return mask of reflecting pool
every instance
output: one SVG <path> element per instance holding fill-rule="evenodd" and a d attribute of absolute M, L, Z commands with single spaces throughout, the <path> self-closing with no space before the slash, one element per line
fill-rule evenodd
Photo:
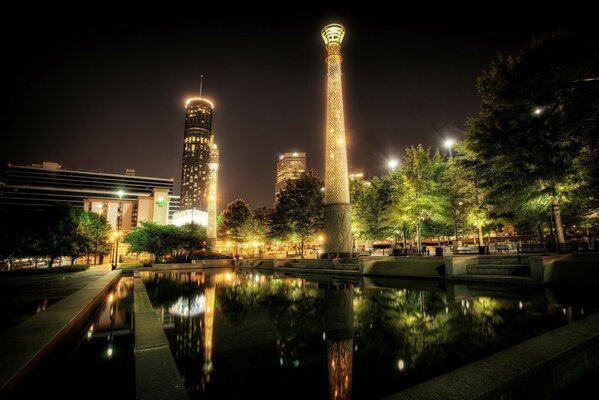
<path fill-rule="evenodd" d="M 394 279 L 303 277 L 267 275 L 255 271 L 209 270 L 202 272 L 168 273 L 143 272 L 142 276 L 155 311 L 165 330 L 176 362 L 190 396 L 195 399 L 256 397 L 261 398 L 369 399 L 384 397 L 580 318 L 596 309 L 595 300 L 581 298 L 574 294 L 523 285 L 514 286 L 456 285 L 433 281 L 409 281 Z"/>
<path fill-rule="evenodd" d="M 135 398 L 135 363 L 133 351 L 132 317 L 133 313 L 133 277 L 123 277 L 106 295 L 96 311 L 92 314 L 91 318 L 74 331 L 69 339 L 48 358 L 18 390 L 14 397 L 16 399 L 44 398 L 59 399 Z"/>

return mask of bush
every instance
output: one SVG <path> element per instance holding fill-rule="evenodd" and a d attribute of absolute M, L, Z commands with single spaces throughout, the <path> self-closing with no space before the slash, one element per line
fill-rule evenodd
<path fill-rule="evenodd" d="M 0 272 L 0 276 L 8 277 L 9 276 L 18 276 L 35 275 L 57 273 L 64 273 L 86 271 L 90 267 L 87 265 L 75 265 L 71 266 L 63 266 L 50 268 L 32 269 L 21 269 L 9 271 Z"/>

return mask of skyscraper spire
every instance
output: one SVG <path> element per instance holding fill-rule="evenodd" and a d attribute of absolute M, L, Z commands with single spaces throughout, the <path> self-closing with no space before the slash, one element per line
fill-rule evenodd
<path fill-rule="evenodd" d="M 201 99 L 202 95 L 203 81 L 203 74 L 201 75 L 200 90 L 199 96 Z"/>

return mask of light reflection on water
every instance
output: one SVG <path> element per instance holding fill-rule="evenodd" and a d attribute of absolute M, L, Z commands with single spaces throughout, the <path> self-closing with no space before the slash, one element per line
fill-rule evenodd
<path fill-rule="evenodd" d="M 566 294 L 529 286 L 505 287 L 457 285 L 434 281 L 408 281 L 393 279 L 333 279 L 322 277 L 311 280 L 296 277 L 267 275 L 255 272 L 212 270 L 205 273 L 144 273 L 144 282 L 158 317 L 168 336 L 172 352 L 191 398 L 226 398 L 256 396 L 263 398 L 321 398 L 340 399 L 379 398 L 399 391 L 577 319 L 597 306 Z"/>

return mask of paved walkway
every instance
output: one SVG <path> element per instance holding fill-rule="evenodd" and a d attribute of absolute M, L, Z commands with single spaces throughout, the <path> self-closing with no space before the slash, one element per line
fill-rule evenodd
<path fill-rule="evenodd" d="M 87 271 L 77 272 L 43 274 L 39 275 L 0 277 L 0 324 L 0 333 L 5 331 L 42 311 L 111 271 L 110 263 L 90 267 Z"/>
<path fill-rule="evenodd" d="M 70 273 L 74 276 L 45 281 L 40 287 L 38 280 L 28 281 L 14 281 L 12 286 L 7 282 L 3 283 L 6 287 L 10 287 L 14 295 L 21 299 L 30 299 L 35 295 L 52 296 L 55 301 L 60 296 L 67 298 L 51 306 L 46 310 L 0 334 L 0 398 L 6 398 L 20 384 L 24 383 L 28 377 L 43 361 L 50 354 L 58 349 L 81 324 L 88 317 L 90 312 L 101 302 L 107 291 L 120 277 L 121 271 L 110 271 L 110 267 L 101 266 L 79 273 Z M 15 288 L 19 286 L 25 293 L 20 295 Z M 11 277 L 3 279 L 14 279 Z"/>

